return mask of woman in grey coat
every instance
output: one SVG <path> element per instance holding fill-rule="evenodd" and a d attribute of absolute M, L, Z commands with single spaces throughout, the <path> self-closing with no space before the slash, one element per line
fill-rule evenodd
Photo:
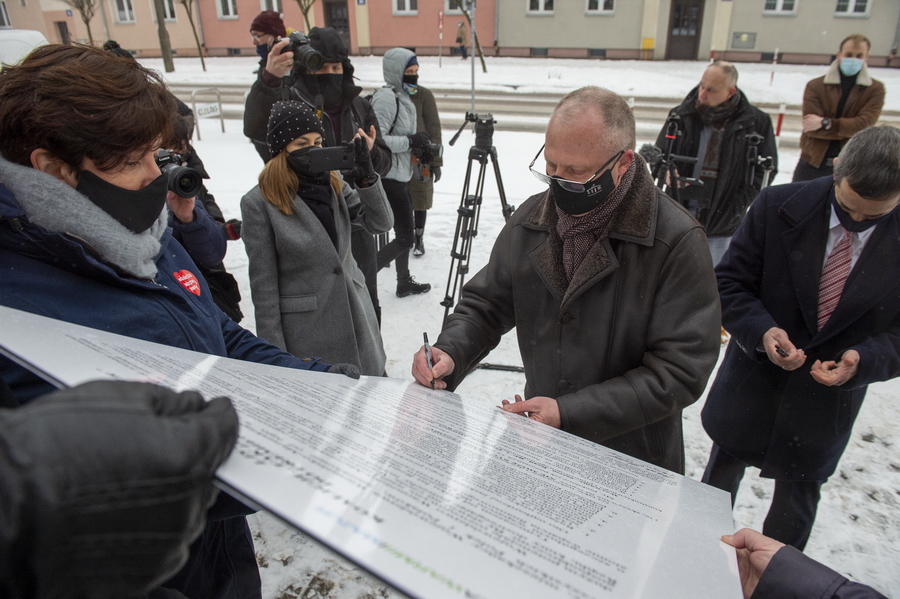
<path fill-rule="evenodd" d="M 356 364 L 365 375 L 384 375 L 386 359 L 377 320 L 363 277 L 350 251 L 351 222 L 359 222 L 369 233 L 376 234 L 389 230 L 393 223 L 390 207 L 379 179 L 373 168 L 365 139 L 355 139 L 356 165 L 350 173 L 359 189 L 352 189 L 336 171 L 311 172 L 309 152 L 322 146 L 323 127 L 311 110 L 302 102 L 288 101 L 275 103 L 269 118 L 267 140 L 272 157 L 259 176 L 259 184 L 242 198 L 243 237 L 249 259 L 249 274 L 258 335 L 296 356 L 316 355 L 328 360 Z"/>

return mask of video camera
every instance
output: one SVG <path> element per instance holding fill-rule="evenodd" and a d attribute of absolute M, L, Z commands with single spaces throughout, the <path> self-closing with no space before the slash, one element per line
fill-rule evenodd
<path fill-rule="evenodd" d="M 431 167 L 436 159 L 442 157 L 443 149 L 443 145 L 435 143 L 429 143 L 423 148 L 416 148 L 412 149 L 414 169 L 414 176 L 417 180 L 422 181 L 427 180 L 431 174 Z"/>
<path fill-rule="evenodd" d="M 282 54 L 292 50 L 294 57 L 294 62 L 302 67 L 309 73 L 317 73 L 325 64 L 324 55 L 311 47 L 309 38 L 301 32 L 294 31 L 286 38 L 275 38 L 274 44 L 289 38 L 290 42 L 282 51 Z"/>
<path fill-rule="evenodd" d="M 187 198 L 195 197 L 202 187 L 202 178 L 199 172 L 191 168 L 182 166 L 183 160 L 182 156 L 164 149 L 160 149 L 155 157 L 156 163 L 162 174 L 166 175 L 168 189 L 180 197 Z"/>

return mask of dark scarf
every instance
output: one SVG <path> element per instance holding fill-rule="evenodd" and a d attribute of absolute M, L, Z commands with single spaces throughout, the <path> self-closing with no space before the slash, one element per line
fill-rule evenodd
<path fill-rule="evenodd" d="M 738 89 L 730 99 L 715 107 L 711 107 L 700 105 L 695 103 L 695 107 L 704 125 L 716 128 L 723 128 L 725 124 L 737 111 L 741 96 L 741 92 Z"/>
<path fill-rule="evenodd" d="M 580 217 L 574 217 L 564 212 L 557 207 L 558 222 L 556 227 L 557 233 L 563 242 L 563 264 L 567 279 L 571 282 L 572 278 L 593 245 L 599 240 L 608 236 L 608 228 L 614 212 L 626 195 L 635 176 L 637 162 L 635 159 L 626 171 L 616 188 L 605 202 L 587 214 Z"/>
<path fill-rule="evenodd" d="M 318 219 L 328 234 L 335 248 L 338 249 L 338 237 L 332 208 L 333 204 L 333 190 L 330 184 L 330 175 L 327 171 L 313 178 L 298 177 L 298 195 Z"/>

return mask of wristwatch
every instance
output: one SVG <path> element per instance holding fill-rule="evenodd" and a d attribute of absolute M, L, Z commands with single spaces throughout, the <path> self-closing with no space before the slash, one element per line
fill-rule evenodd
<path fill-rule="evenodd" d="M 820 130 L 825 130 L 829 128 L 831 124 L 832 120 L 828 117 L 824 117 L 821 122 L 821 125 Z"/>

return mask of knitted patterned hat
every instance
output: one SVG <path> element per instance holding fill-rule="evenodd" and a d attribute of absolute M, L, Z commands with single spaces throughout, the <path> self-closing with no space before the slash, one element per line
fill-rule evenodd
<path fill-rule="evenodd" d="M 324 136 L 324 129 L 321 123 L 312 110 L 304 103 L 297 101 L 279 101 L 273 105 L 268 122 L 266 139 L 272 158 L 280 153 L 290 142 L 307 133 L 316 132 Z"/>
<path fill-rule="evenodd" d="M 250 31 L 257 31 L 264 34 L 269 34 L 278 37 L 285 37 L 287 34 L 283 21 L 277 12 L 271 11 L 264 11 L 255 17 L 250 26 Z"/>

